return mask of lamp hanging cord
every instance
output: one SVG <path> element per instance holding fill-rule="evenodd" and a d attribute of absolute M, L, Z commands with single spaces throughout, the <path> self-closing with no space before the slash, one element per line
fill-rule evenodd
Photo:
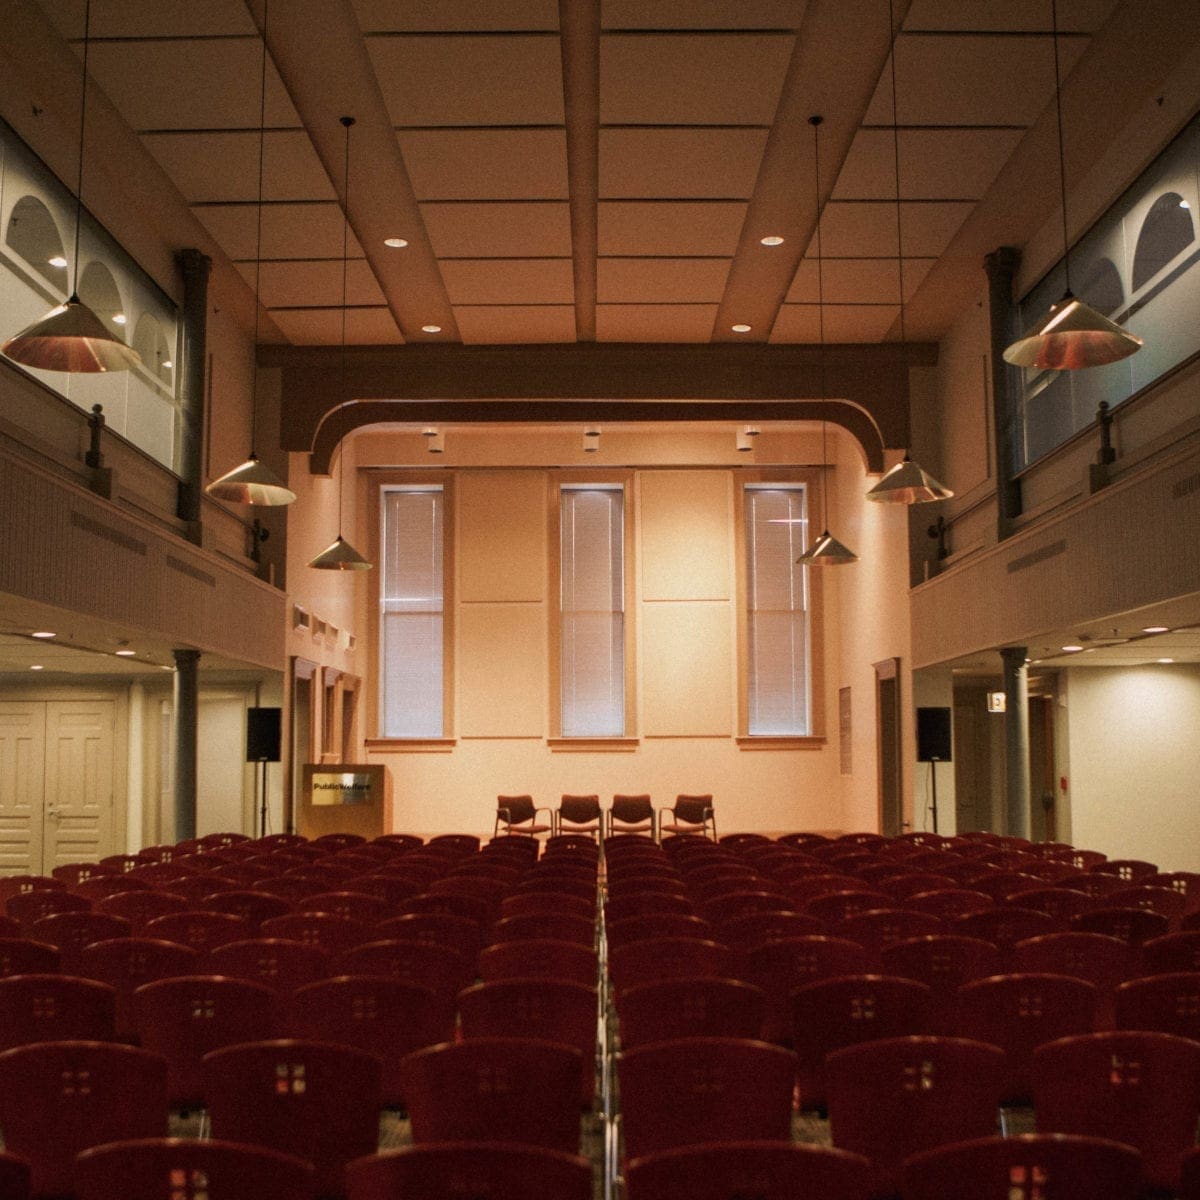
<path fill-rule="evenodd" d="M 345 129 L 343 191 L 344 218 L 343 225 L 343 249 L 341 323 L 339 400 L 345 402 L 347 309 L 348 291 L 349 180 L 350 164 L 350 131 L 356 120 L 351 116 L 344 116 L 340 119 Z M 342 507 L 343 473 L 340 461 L 341 450 L 339 452 L 338 487 L 338 539 L 342 539 Z"/>
<path fill-rule="evenodd" d="M 256 354 L 260 333 L 260 312 L 261 308 L 260 289 L 264 183 L 266 82 L 268 50 L 267 40 L 269 0 L 263 0 L 262 45 L 260 67 L 260 110 L 257 179 L 257 191 L 254 287 L 254 321 L 253 346 Z M 252 374 L 250 460 L 256 459 L 257 406 L 257 363 Z"/>
<path fill-rule="evenodd" d="M 896 191 L 896 232 L 898 271 L 900 340 L 903 345 L 906 341 L 904 295 L 904 279 L 899 146 L 896 59 L 898 35 L 895 24 L 894 9 L 894 0 L 889 0 L 889 38 L 892 48 L 890 59 L 891 90 L 892 94 L 894 175 Z"/>
<path fill-rule="evenodd" d="M 1068 223 L 1067 214 L 1067 189 L 1065 177 L 1065 153 L 1062 114 L 1061 85 L 1058 29 L 1057 16 L 1057 0 L 1051 0 L 1052 35 L 1055 75 L 1055 88 L 1056 120 L 1059 162 L 1059 180 L 1060 188 L 1063 242 L 1064 250 L 1063 256 L 1066 291 L 1068 295 L 1072 293 L 1070 276 Z"/>
<path fill-rule="evenodd" d="M 77 177 L 75 213 L 74 247 L 72 263 L 72 285 L 70 295 L 72 299 L 78 299 L 79 264 L 85 143 L 86 116 L 88 84 L 88 68 L 90 37 L 90 14 L 91 0 L 85 0 L 82 70 L 83 80 L 81 91 Z"/>
<path fill-rule="evenodd" d="M 823 121 L 823 116 L 815 115 L 808 119 L 814 130 L 814 177 L 818 279 L 819 372 L 820 388 L 823 403 L 826 399 L 827 385 L 823 302 L 823 256 L 821 234 L 821 213 L 819 128 Z M 828 532 L 828 481 L 823 477 L 821 483 L 823 529 Z M 827 464 L 826 443 L 827 421 L 822 416 L 822 463 L 823 471 Z"/>

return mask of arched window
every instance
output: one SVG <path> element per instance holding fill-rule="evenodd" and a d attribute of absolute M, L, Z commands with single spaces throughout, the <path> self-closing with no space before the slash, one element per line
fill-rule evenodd
<path fill-rule="evenodd" d="M 1124 299 L 1124 293 L 1119 273 L 1113 262 L 1108 257 L 1101 257 L 1091 262 L 1085 264 L 1079 282 L 1078 295 L 1090 305 L 1105 316 L 1110 316 L 1122 306 Z"/>
<path fill-rule="evenodd" d="M 149 313 L 145 313 L 138 319 L 131 344 L 141 357 L 144 366 L 169 389 L 172 389 L 173 373 L 172 351 L 159 321 Z"/>
<path fill-rule="evenodd" d="M 1148 212 L 1138 238 L 1134 260 L 1132 285 L 1135 292 L 1172 261 L 1172 260 L 1195 239 L 1190 211 L 1181 195 L 1175 192 L 1167 192 L 1157 199 Z"/>
<path fill-rule="evenodd" d="M 126 316 L 119 290 L 111 273 L 102 263 L 92 260 L 84 269 L 79 279 L 77 291 L 80 299 L 94 311 L 113 334 L 123 341 L 127 340 L 125 332 Z"/>
<path fill-rule="evenodd" d="M 14 251 L 39 275 L 64 296 L 68 285 L 67 260 L 59 232 L 53 217 L 43 202 L 35 197 L 27 195 L 20 198 L 14 206 L 8 222 L 5 238 L 6 244 Z"/>

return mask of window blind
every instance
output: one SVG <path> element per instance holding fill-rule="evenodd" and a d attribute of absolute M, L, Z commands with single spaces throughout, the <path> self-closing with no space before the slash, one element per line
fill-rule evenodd
<path fill-rule="evenodd" d="M 810 677 L 807 569 L 796 562 L 809 540 L 804 486 L 790 487 L 747 487 L 745 494 L 745 519 L 748 620 L 748 733 L 752 735 L 807 735 L 810 731 Z"/>
<path fill-rule="evenodd" d="M 382 735 L 389 737 L 443 737 L 444 614 L 443 593 L 444 494 L 441 488 L 387 489 L 382 494 L 382 550 L 381 643 Z"/>
<path fill-rule="evenodd" d="M 619 488 L 564 487 L 560 495 L 560 663 L 561 731 L 564 737 L 621 736 L 625 733 L 624 674 L 624 576 L 623 491 Z"/>

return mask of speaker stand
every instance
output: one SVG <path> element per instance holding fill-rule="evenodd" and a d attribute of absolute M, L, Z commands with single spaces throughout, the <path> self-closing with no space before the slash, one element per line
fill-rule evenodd
<path fill-rule="evenodd" d="M 261 797 L 259 819 L 259 837 L 266 837 L 266 829 L 268 809 L 267 780 L 268 759 L 262 758 L 258 760 L 261 770 Z"/>
<path fill-rule="evenodd" d="M 938 808 L 937 804 L 936 771 L 937 764 L 940 760 L 936 758 L 931 758 L 930 762 L 931 780 L 931 802 L 932 832 L 938 833 Z"/>

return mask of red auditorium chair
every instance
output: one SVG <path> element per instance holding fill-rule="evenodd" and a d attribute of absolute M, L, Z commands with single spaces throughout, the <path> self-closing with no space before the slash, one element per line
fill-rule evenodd
<path fill-rule="evenodd" d="M 1146 941 L 1169 933 L 1170 921 L 1165 915 L 1142 908 L 1114 907 L 1106 906 L 1079 914 L 1071 920 L 1071 928 L 1079 931 L 1099 933 L 1119 938 L 1136 948 Z"/>
<path fill-rule="evenodd" d="M 56 887 L 26 891 L 22 891 L 10 896 L 6 902 L 7 915 L 17 921 L 23 930 L 28 930 L 39 919 L 58 913 L 82 911 L 89 911 L 93 905 L 89 899 Z"/>
<path fill-rule="evenodd" d="M 625 1173 L 625 1200 L 729 1200 L 733 1197 L 752 1197 L 756 1200 L 794 1200 L 798 1197 L 811 1197 L 823 1200 L 869 1200 L 870 1166 L 861 1156 L 828 1147 L 790 1144 L 774 1141 L 742 1141 L 694 1145 L 641 1156 L 628 1164 Z"/>
<path fill-rule="evenodd" d="M 1116 988 L 1114 999 L 1115 1027 L 1122 1030 L 1148 1030 L 1172 1034 L 1200 1042 L 1200 971 L 1160 974 L 1127 981 Z"/>
<path fill-rule="evenodd" d="M 389 940 L 366 942 L 347 951 L 335 959 L 335 971 L 339 974 L 367 974 L 386 975 L 427 987 L 452 1000 L 462 988 L 470 984 L 474 977 L 474 966 L 465 955 L 443 946 L 428 942 Z"/>
<path fill-rule="evenodd" d="M 1041 911 L 1013 906 L 1003 905 L 964 915 L 947 924 L 947 931 L 992 942 L 1003 950 L 1007 950 L 1020 940 L 1065 930 L 1064 922 Z"/>
<path fill-rule="evenodd" d="M 761 989 L 736 979 L 703 977 L 665 980 L 638 985 L 621 992 L 619 1001 L 621 1048 L 629 1049 L 652 1042 L 688 1037 L 729 1037 L 747 1039 L 762 1039 L 766 1013 L 766 998 Z"/>
<path fill-rule="evenodd" d="M 595 924 L 593 919 L 569 913 L 552 913 L 505 917 L 496 922 L 491 931 L 491 939 L 494 943 L 532 938 L 571 941 L 586 946 L 594 945 L 596 935 Z"/>
<path fill-rule="evenodd" d="M 598 962 L 595 949 L 574 943 L 551 940 L 530 939 L 522 941 L 499 943 L 486 947 L 478 957 L 479 976 L 483 981 L 517 978 L 539 978 L 562 979 L 594 987 L 597 981 Z"/>
<path fill-rule="evenodd" d="M 802 1108 L 820 1108 L 825 1104 L 826 1088 L 824 1072 L 825 1057 L 837 1050 L 866 1041 L 926 1034 L 930 1030 L 932 1011 L 932 990 L 925 985 L 902 977 L 864 974 L 835 977 L 806 984 L 792 992 L 792 1041 L 797 1057 L 797 1101 Z"/>
<path fill-rule="evenodd" d="M 365 921 L 351 919 L 323 911 L 296 911 L 264 920 L 259 927 L 259 936 L 297 941 L 319 946 L 335 958 L 348 951 L 376 939 L 374 926 Z"/>
<path fill-rule="evenodd" d="M 10 1153 L 0 1152 L 0 1194 L 7 1200 L 29 1200 L 31 1183 L 30 1165 L 23 1158 Z"/>
<path fill-rule="evenodd" d="M 1136 964 L 1135 952 L 1127 943 L 1104 934 L 1072 931 L 1040 936 L 1017 943 L 1012 949 L 1011 968 L 1017 972 L 1055 973 L 1085 980 L 1097 988 L 1096 1029 L 1112 1028 L 1113 1023 L 1113 994 L 1116 987 L 1134 973 Z"/>
<path fill-rule="evenodd" d="M 268 1039 L 276 1035 L 276 994 L 263 984 L 216 975 L 191 975 L 160 980 L 138 987 L 132 998 L 134 1025 L 142 1048 L 160 1054 L 167 1062 L 168 1101 L 173 1107 L 185 1109 L 200 1105 L 203 1093 L 202 1056 L 228 1045 Z"/>
<path fill-rule="evenodd" d="M 574 1047 L 581 1055 L 580 1101 L 584 1108 L 592 1104 L 596 1088 L 597 1016 L 597 995 L 595 987 L 562 980 L 538 979 L 513 979 L 479 983 L 460 992 L 458 999 L 461 1033 L 465 1039 L 532 1036 Z"/>
<path fill-rule="evenodd" d="M 796 1059 L 790 1051 L 755 1040 L 728 1038 L 685 1038 L 649 1044 L 620 1053 L 617 1064 L 621 1101 L 621 1129 L 626 1160 L 684 1146 L 704 1143 L 766 1140 L 786 1142 L 790 1139 Z"/>
<path fill-rule="evenodd" d="M 215 947 L 208 955 L 210 969 L 217 973 L 263 983 L 279 993 L 286 995 L 303 986 L 328 976 L 332 968 L 332 957 L 321 947 L 285 939 L 251 938 Z"/>
<path fill-rule="evenodd" d="M 463 1200 L 464 1196 L 486 1200 L 591 1200 L 594 1194 L 592 1164 L 578 1155 L 538 1147 L 491 1142 L 425 1144 L 363 1158 L 350 1163 L 346 1170 L 347 1200 L 395 1200 L 399 1197 L 419 1197 L 423 1200 Z"/>
<path fill-rule="evenodd" d="M 132 925 L 122 918 L 90 911 L 56 913 L 42 918 L 29 927 L 28 936 L 57 947 L 61 957 L 60 970 L 66 974 L 79 974 L 83 949 L 94 942 L 132 936 Z"/>
<path fill-rule="evenodd" d="M 1041 1196 L 1061 1200 L 1137 1200 L 1141 1192 L 1142 1163 L 1140 1154 L 1128 1145 L 1104 1138 L 1057 1134 L 1024 1134 L 1010 1137 L 991 1136 L 939 1147 L 910 1157 L 902 1166 L 900 1194 L 903 1200 L 961 1200 L 965 1193 L 977 1200 L 1040 1200 Z"/>
<path fill-rule="evenodd" d="M 129 1138 L 166 1136 L 168 1120 L 165 1061 L 159 1056 L 133 1047 L 93 1041 L 50 1041 L 0 1052 L 0 1127 L 4 1132 L 5 1149 L 30 1163 L 32 1194 L 41 1197 L 71 1196 L 75 1155 L 90 1147 Z"/>
<path fill-rule="evenodd" d="M 369 924 L 374 924 L 392 915 L 392 907 L 381 897 L 347 888 L 346 890 L 318 893 L 300 900 L 295 906 L 298 913 L 311 913 L 320 912 Z"/>
<path fill-rule="evenodd" d="M 374 928 L 372 940 L 422 941 L 444 946 L 461 954 L 474 964 L 484 944 L 484 929 L 477 921 L 467 917 L 445 912 L 417 912 L 391 917 L 378 923 Z"/>
<path fill-rule="evenodd" d="M 994 944 L 980 939 L 951 934 L 938 934 L 898 942 L 884 948 L 881 954 L 882 969 L 886 974 L 913 979 L 931 988 L 931 1031 L 944 1036 L 957 1032 L 958 990 L 964 983 L 1001 973 L 1001 953 Z"/>
<path fill-rule="evenodd" d="M 115 1040 L 115 1013 L 116 995 L 113 988 L 93 980 L 55 974 L 29 974 L 0 979 L 0 1050 L 36 1043 L 70 1039 L 97 1041 Z"/>
<path fill-rule="evenodd" d="M 314 1196 L 314 1171 L 312 1165 L 294 1156 L 228 1141 L 169 1138 L 126 1139 L 85 1150 L 75 1159 L 75 1200 L 211 1200 L 311 1200 Z"/>
<path fill-rule="evenodd" d="M 996 1133 L 1005 1057 L 997 1047 L 964 1039 L 914 1036 L 864 1042 L 832 1052 L 824 1063 L 827 1105 L 833 1146 L 867 1157 L 872 1165 L 874 1195 L 895 1195 L 901 1164 L 910 1155 L 945 1144 Z"/>
<path fill-rule="evenodd" d="M 234 890 L 209 895 L 200 906 L 205 910 L 232 914 L 244 918 L 250 925 L 251 929 L 257 933 L 264 921 L 293 912 L 293 905 L 281 897 L 252 890 Z"/>
<path fill-rule="evenodd" d="M 16 938 L 0 937 L 0 977 L 30 974 L 55 974 L 61 970 L 61 956 L 57 946 L 29 938 Z"/>
<path fill-rule="evenodd" d="M 618 992 L 636 985 L 665 979 L 702 976 L 722 977 L 727 975 L 729 951 L 723 944 L 709 940 L 667 937 L 630 942 L 610 949 L 608 965 L 614 989 Z"/>
<path fill-rule="evenodd" d="M 1200 930 L 1181 930 L 1148 940 L 1141 946 L 1140 957 L 1143 971 L 1147 974 L 1163 974 L 1184 971 L 1200 971 Z"/>
<path fill-rule="evenodd" d="M 1200 1200 L 1200 1147 L 1187 1152 L 1183 1157 L 1180 1174 L 1179 1200 Z"/>
<path fill-rule="evenodd" d="M 1183 1156 L 1196 1145 L 1197 1113 L 1200 1109 L 1200 1044 L 1168 1034 L 1142 1031 L 1118 1031 L 1063 1038 L 1036 1049 L 1032 1067 L 1033 1098 L 1039 1132 L 1075 1134 L 1111 1138 L 1141 1151 L 1144 1187 L 1177 1190 Z"/>
<path fill-rule="evenodd" d="M 152 890 L 150 882 L 129 874 L 95 875 L 68 888 L 74 894 L 83 897 L 93 902 L 116 895 Z"/>
<path fill-rule="evenodd" d="M 144 890 L 130 890 L 94 900 L 93 912 L 121 917 L 131 923 L 134 936 L 142 936 L 147 923 L 155 918 L 188 910 L 191 904 L 183 897 L 168 891 Z"/>
<path fill-rule="evenodd" d="M 289 1007 L 288 1032 L 292 1037 L 348 1046 L 374 1055 L 381 1062 L 381 1096 L 383 1105 L 398 1107 L 405 1103 L 400 1080 L 400 1063 L 408 1053 L 455 1037 L 454 1007 L 429 988 L 398 979 L 379 976 L 344 975 L 311 983 L 294 991 Z"/>
<path fill-rule="evenodd" d="M 491 1140 L 539 1146 L 572 1154 L 578 1153 L 580 1140 L 580 1052 L 568 1045 L 526 1037 L 490 1037 L 432 1046 L 409 1055 L 403 1062 L 400 1075 L 415 1144 Z"/>
<path fill-rule="evenodd" d="M 345 1164 L 378 1150 L 380 1102 L 380 1064 L 372 1055 L 340 1045 L 288 1039 L 234 1045 L 209 1053 L 203 1060 L 205 1101 L 213 1138 L 272 1149 L 312 1163 L 315 1169 L 315 1191 L 320 1196 L 345 1194 Z"/>
<path fill-rule="evenodd" d="M 566 913 L 594 920 L 596 906 L 594 898 L 581 896 L 567 892 L 534 890 L 536 891 L 514 891 L 502 900 L 499 914 L 501 919 L 506 917 L 550 913 Z"/>
<path fill-rule="evenodd" d="M 1093 1032 L 1097 1008 L 1097 988 L 1088 982 L 1064 975 L 1032 972 L 997 975 L 966 984 L 959 990 L 958 1025 L 960 1035 L 1000 1047 L 1006 1054 L 1005 1101 L 1016 1102 L 1027 1100 L 1030 1089 L 1030 1068 L 1036 1048 L 1055 1039 Z"/>
<path fill-rule="evenodd" d="M 169 977 L 195 973 L 200 969 L 201 957 L 197 950 L 174 943 L 151 938 L 128 937 L 97 942 L 84 947 L 80 956 L 80 973 L 85 977 L 110 985 L 116 992 L 116 1034 L 121 1040 L 133 1041 L 136 1036 L 131 999 L 135 990 L 144 984 Z"/>
<path fill-rule="evenodd" d="M 186 911 L 161 916 L 149 921 L 144 928 L 144 936 L 175 942 L 190 947 L 204 956 L 220 946 L 251 937 L 249 922 L 232 914 L 201 911 Z"/>

